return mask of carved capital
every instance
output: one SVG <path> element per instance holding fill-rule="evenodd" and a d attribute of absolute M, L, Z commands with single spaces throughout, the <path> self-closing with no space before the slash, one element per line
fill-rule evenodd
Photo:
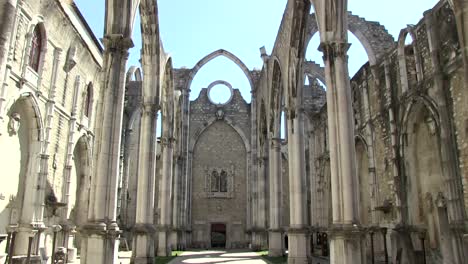
<path fill-rule="evenodd" d="M 160 141 L 162 149 L 163 148 L 172 148 L 173 144 L 175 140 L 175 138 L 171 137 L 161 137 Z"/>
<path fill-rule="evenodd" d="M 142 111 L 141 112 L 142 117 L 143 115 L 150 116 L 157 116 L 157 114 L 158 110 L 159 110 L 157 105 L 153 103 L 143 103 L 141 107 Z"/>
<path fill-rule="evenodd" d="M 110 35 L 106 35 L 103 39 L 103 43 L 106 51 L 112 52 L 116 52 L 127 53 L 128 55 L 128 50 L 134 46 L 133 41 L 129 38 L 124 38 L 123 35 L 119 34 L 108 34 Z"/>
<path fill-rule="evenodd" d="M 342 57 L 340 58 L 346 59 L 347 57 L 347 52 L 350 46 L 350 44 L 349 43 L 337 42 L 325 42 L 320 44 L 319 51 L 323 52 L 323 57 L 324 61 L 333 61 L 337 58 Z"/>
<path fill-rule="evenodd" d="M 275 150 L 280 151 L 281 149 L 282 139 L 280 138 L 272 138 L 270 139 L 271 143 L 271 147 Z"/>

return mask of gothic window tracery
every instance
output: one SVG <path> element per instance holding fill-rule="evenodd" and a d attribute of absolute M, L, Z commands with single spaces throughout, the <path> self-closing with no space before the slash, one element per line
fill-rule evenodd
<path fill-rule="evenodd" d="M 205 183 L 206 181 L 206 194 L 208 198 L 234 198 L 234 175 L 235 173 L 233 164 L 230 169 L 220 168 L 205 168 L 206 174 Z"/>

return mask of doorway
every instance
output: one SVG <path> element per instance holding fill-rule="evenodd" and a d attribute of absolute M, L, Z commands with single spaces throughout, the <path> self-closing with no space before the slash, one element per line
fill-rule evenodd
<path fill-rule="evenodd" d="M 226 224 L 220 223 L 215 223 L 211 224 L 211 247 L 214 248 L 225 248 L 226 246 Z"/>

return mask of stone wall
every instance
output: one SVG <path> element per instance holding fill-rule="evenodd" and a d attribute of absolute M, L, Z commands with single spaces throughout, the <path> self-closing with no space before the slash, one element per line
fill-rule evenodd
<path fill-rule="evenodd" d="M 0 162 L 3 169 L 2 179 L 3 184 L 0 190 L 0 233 L 4 234 L 9 224 L 17 224 L 29 230 L 33 225 L 49 227 L 53 224 L 64 223 L 70 227 L 83 223 L 83 217 L 79 220 L 78 214 L 86 215 L 91 175 L 94 120 L 96 106 L 100 98 L 100 81 L 102 62 L 102 48 L 87 26 L 74 4 L 68 4 L 61 1 L 19 1 L 16 16 L 15 25 L 11 33 L 11 43 L 7 66 L 7 77 L 2 85 L 0 112 L 0 143 L 1 153 Z M 40 64 L 37 71 L 28 66 L 32 32 L 37 25 L 40 29 L 42 39 Z M 38 244 L 50 250 L 51 236 L 48 228 Z M 87 92 L 92 91 L 92 106 L 89 116 L 85 115 Z M 65 208 L 54 210 L 50 205 L 57 202 L 67 203 Z M 19 248 L 17 254 L 25 254 L 27 247 Z M 44 212 L 41 205 L 45 205 Z"/>
<path fill-rule="evenodd" d="M 210 233 L 211 224 L 218 223 L 226 224 L 227 237 L 226 248 L 246 248 L 249 242 L 247 234 L 247 211 L 249 178 L 248 159 L 250 127 L 250 108 L 241 96 L 239 90 L 235 89 L 233 95 L 232 100 L 224 105 L 216 105 L 210 102 L 207 95 L 207 89 L 202 89 L 200 95 L 196 100 L 191 102 L 190 109 L 190 144 L 193 157 L 191 162 L 192 166 L 190 178 L 192 194 L 191 211 L 192 235 L 192 246 L 196 247 L 207 248 L 211 247 L 211 240 Z M 221 175 L 223 170 L 227 175 L 227 188 L 222 192 L 218 189 L 212 174 L 216 173 Z"/>

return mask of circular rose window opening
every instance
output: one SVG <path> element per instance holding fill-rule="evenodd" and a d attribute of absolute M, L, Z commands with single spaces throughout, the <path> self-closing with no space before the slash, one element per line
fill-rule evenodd
<path fill-rule="evenodd" d="M 218 84 L 208 88 L 208 96 L 210 100 L 213 104 L 224 105 L 222 104 L 227 104 L 232 98 L 232 88 L 231 88 L 226 85 L 222 84 Z"/>

